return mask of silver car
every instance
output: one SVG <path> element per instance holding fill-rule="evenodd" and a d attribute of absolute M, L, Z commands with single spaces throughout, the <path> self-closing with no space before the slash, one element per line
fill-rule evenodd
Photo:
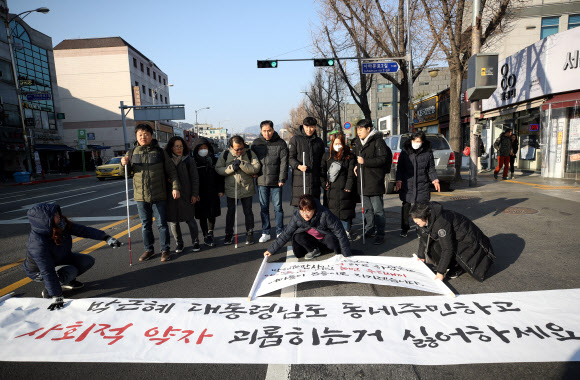
<path fill-rule="evenodd" d="M 434 133 L 426 133 L 426 139 L 430 142 L 434 157 L 437 175 L 441 186 L 441 190 L 445 191 L 449 190 L 451 183 L 455 176 L 455 154 L 451 149 L 448 142 L 442 134 Z M 385 179 L 385 185 L 388 194 L 393 193 L 396 180 L 396 173 L 398 160 L 403 146 L 406 141 L 411 138 L 411 133 L 406 134 L 390 136 L 384 139 L 386 143 L 390 148 L 393 154 L 393 160 L 390 173 L 386 174 Z"/>

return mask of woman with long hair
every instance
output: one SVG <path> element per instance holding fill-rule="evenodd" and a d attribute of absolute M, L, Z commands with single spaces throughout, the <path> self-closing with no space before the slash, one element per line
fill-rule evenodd
<path fill-rule="evenodd" d="M 188 225 L 192 242 L 192 249 L 195 253 L 200 250 L 198 235 L 198 228 L 195 219 L 195 212 L 194 205 L 199 199 L 199 180 L 197 167 L 195 161 L 189 156 L 189 150 L 185 141 L 182 137 L 175 136 L 170 139 L 165 148 L 166 151 L 175 166 L 181 187 L 180 198 L 167 197 L 166 214 L 166 219 L 177 244 L 175 252 L 180 254 L 184 248 L 184 243 L 180 226 L 180 222 L 184 222 Z"/>

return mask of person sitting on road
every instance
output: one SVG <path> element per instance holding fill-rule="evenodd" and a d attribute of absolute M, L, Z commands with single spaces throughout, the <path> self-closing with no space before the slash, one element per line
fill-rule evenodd
<path fill-rule="evenodd" d="M 122 245 L 119 241 L 100 230 L 70 222 L 62 213 L 59 205 L 42 203 L 36 205 L 29 210 L 27 215 L 32 229 L 28 239 L 26 257 L 23 267 L 28 277 L 34 281 L 44 283 L 45 288 L 42 292 L 43 298 L 52 298 L 53 302 L 49 307 L 50 311 L 62 308 L 64 304 L 62 290 L 81 289 L 85 284 L 75 279 L 94 265 L 95 259 L 87 254 L 72 253 L 72 235 L 89 239 L 106 241 L 113 249 Z"/>
<path fill-rule="evenodd" d="M 270 256 L 292 239 L 292 244 L 294 255 L 298 258 L 312 259 L 321 255 L 321 251 L 333 251 L 337 254 L 341 254 L 346 257 L 351 256 L 351 251 L 350 244 L 345 231 L 339 219 L 326 208 L 321 205 L 311 194 L 306 194 L 299 197 L 299 210 L 295 210 L 291 220 L 279 237 L 273 242 L 264 254 L 265 257 Z"/>
<path fill-rule="evenodd" d="M 417 254 L 419 260 L 436 266 L 436 279 L 443 280 L 445 276 L 454 279 L 466 271 L 480 282 L 484 280 L 487 271 L 496 257 L 488 237 L 470 220 L 462 214 L 449 210 L 445 210 L 442 205 L 436 202 L 420 202 L 414 204 L 410 210 L 410 214 L 414 221 L 419 227 L 418 231 L 420 240 Z"/>

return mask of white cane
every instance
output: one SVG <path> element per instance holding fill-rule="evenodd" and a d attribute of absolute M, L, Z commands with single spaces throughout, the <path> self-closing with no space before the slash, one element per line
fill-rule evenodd
<path fill-rule="evenodd" d="M 235 247 L 237 250 L 238 244 L 238 221 L 237 216 L 238 212 L 237 207 L 237 181 L 235 172 L 234 170 L 235 189 Z"/>
<path fill-rule="evenodd" d="M 125 165 L 125 180 L 126 194 L 127 216 L 127 224 L 128 232 L 129 250 L 130 262 L 130 266 L 132 266 L 132 259 L 131 238 L 130 220 L 129 209 L 129 203 L 128 176 L 128 165 L 129 164 Z"/>
<path fill-rule="evenodd" d="M 363 237 L 363 245 L 367 244 L 366 243 L 365 236 L 365 224 L 364 205 L 364 199 L 363 180 L 363 168 L 361 163 L 360 165 L 360 169 L 361 189 L 361 209 L 362 217 Z"/>
<path fill-rule="evenodd" d="M 306 192 L 306 171 L 303 171 L 303 193 L 305 196 Z M 303 160 L 302 162 L 303 166 L 307 166 L 305 164 L 305 152 L 303 152 Z"/>

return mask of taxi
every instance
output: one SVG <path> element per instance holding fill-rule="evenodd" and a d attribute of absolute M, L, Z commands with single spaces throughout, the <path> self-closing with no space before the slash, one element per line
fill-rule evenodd
<path fill-rule="evenodd" d="M 103 165 L 97 166 L 95 170 L 98 180 L 103 181 L 107 178 L 124 178 L 125 174 L 125 168 L 121 164 L 121 157 L 114 157 L 105 164 Z M 133 173 L 129 173 L 130 175 Z"/>

